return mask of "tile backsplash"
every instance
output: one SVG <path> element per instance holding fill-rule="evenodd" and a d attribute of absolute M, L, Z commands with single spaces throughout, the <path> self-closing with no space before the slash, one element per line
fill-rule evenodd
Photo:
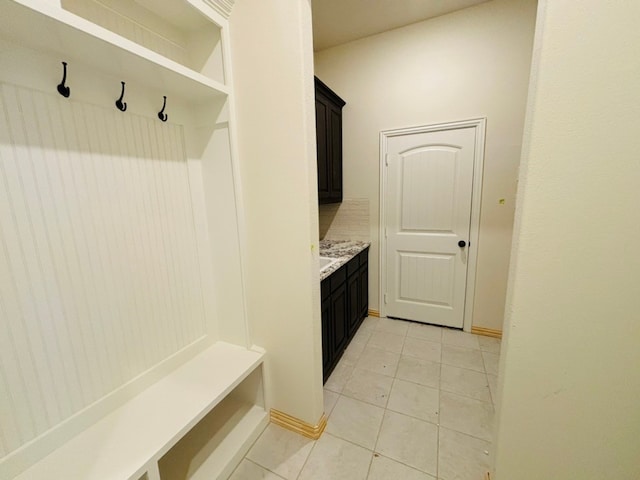
<path fill-rule="evenodd" d="M 345 240 L 370 241 L 369 216 L 369 199 L 351 199 L 345 198 L 342 203 L 338 204 L 319 205 L 319 239 Z"/>

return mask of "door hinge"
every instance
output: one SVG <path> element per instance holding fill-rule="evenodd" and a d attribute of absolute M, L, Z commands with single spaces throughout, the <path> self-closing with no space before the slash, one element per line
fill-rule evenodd
<path fill-rule="evenodd" d="M 389 158 L 389 154 L 386 153 L 385 156 L 385 166 L 388 166 L 389 164 L 388 162 Z"/>
<path fill-rule="evenodd" d="M 385 227 L 384 230 L 384 235 L 386 239 L 387 237 L 387 227 Z"/>
<path fill-rule="evenodd" d="M 384 303 L 387 304 L 387 295 L 385 292 L 384 297 Z"/>

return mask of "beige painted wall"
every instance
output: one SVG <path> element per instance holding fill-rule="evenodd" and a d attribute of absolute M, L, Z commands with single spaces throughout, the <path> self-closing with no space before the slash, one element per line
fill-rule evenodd
<path fill-rule="evenodd" d="M 600 0 L 567 1 L 541 0 L 518 201 L 499 390 L 499 420 L 496 443 L 496 480 L 585 479 L 637 480 L 640 476 L 640 307 L 640 174 L 638 122 L 640 115 L 640 63 L 638 59 L 640 2 L 604 2 Z"/>
<path fill-rule="evenodd" d="M 536 5 L 535 0 L 495 0 L 478 6 L 315 53 L 315 73 L 347 102 L 344 112 L 344 193 L 346 197 L 370 199 L 371 248 L 370 259 L 370 308 L 379 309 L 379 134 L 380 130 L 487 116 L 487 128 L 481 226 L 473 325 L 495 329 L 502 329 L 518 167 L 529 74 Z M 498 203 L 500 198 L 506 199 L 505 206 Z"/>
<path fill-rule="evenodd" d="M 247 309 L 251 341 L 267 349 L 266 384 L 271 407 L 315 425 L 323 413 L 318 253 L 318 225 L 313 72 L 310 4 L 305 0 L 237 0 L 230 19 L 233 71 L 241 181 L 245 218 L 245 242 Z"/>

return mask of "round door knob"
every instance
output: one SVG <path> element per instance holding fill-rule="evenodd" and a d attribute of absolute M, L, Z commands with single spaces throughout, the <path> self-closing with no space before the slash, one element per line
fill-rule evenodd
<path fill-rule="evenodd" d="M 458 245 L 460 248 L 464 248 L 467 244 L 464 240 L 460 240 L 458 243 Z"/>

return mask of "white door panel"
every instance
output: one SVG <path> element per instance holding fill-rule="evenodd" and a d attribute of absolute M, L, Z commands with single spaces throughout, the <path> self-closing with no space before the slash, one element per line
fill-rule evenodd
<path fill-rule="evenodd" d="M 387 142 L 387 188 L 385 202 L 387 239 L 386 254 L 387 316 L 455 327 L 463 327 L 467 265 L 466 247 L 457 246 L 460 239 L 468 243 L 470 223 L 476 129 L 471 126 L 459 129 L 406 134 L 392 137 Z"/>
<path fill-rule="evenodd" d="M 398 299 L 410 302 L 418 302 L 452 308 L 454 295 L 451 287 L 455 273 L 455 255 L 439 254 L 427 254 L 419 252 L 406 252 L 398 251 L 397 255 L 398 263 Z"/>
<path fill-rule="evenodd" d="M 405 152 L 394 158 L 401 159 L 399 166 L 401 168 L 399 182 L 403 192 L 400 205 L 400 231 L 423 232 L 452 232 L 453 228 L 455 196 L 456 156 L 458 150 L 433 147 L 428 149 L 423 149 Z"/>

